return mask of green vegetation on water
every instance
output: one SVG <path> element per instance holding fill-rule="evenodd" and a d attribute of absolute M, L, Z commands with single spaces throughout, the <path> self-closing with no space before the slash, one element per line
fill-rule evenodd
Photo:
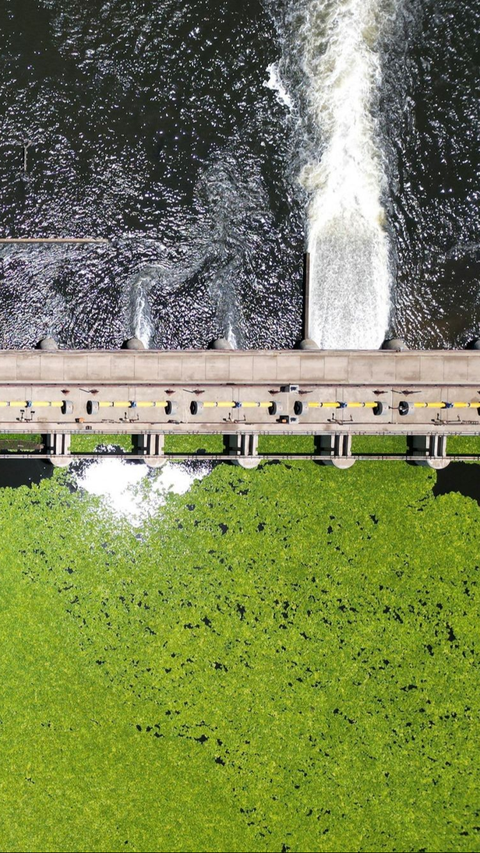
<path fill-rule="evenodd" d="M 212 454 L 222 454 L 224 451 L 223 435 L 196 435 L 171 435 L 165 437 L 165 451 L 171 453 L 178 453 L 191 454 L 201 451 Z"/>
<path fill-rule="evenodd" d="M 133 451 L 133 436 L 122 434 L 116 435 L 80 434 L 82 435 L 74 434 L 71 437 L 71 452 L 80 454 L 85 453 L 93 453 L 102 447 L 112 447 L 119 448 L 128 453 Z"/>
<path fill-rule="evenodd" d="M 277 453 L 286 454 L 311 454 L 315 453 L 314 436 L 285 436 L 267 435 L 259 437 L 258 450 L 259 454 L 272 455 Z"/>
<path fill-rule="evenodd" d="M 405 436 L 386 435 L 384 436 L 354 436 L 352 439 L 352 452 L 359 455 L 393 455 L 406 454 L 407 450 L 407 441 Z"/>
<path fill-rule="evenodd" d="M 186 454 L 191 454 L 199 452 L 223 454 L 223 437 L 219 435 L 166 435 L 165 440 L 165 451 L 169 453 Z M 92 453 L 105 446 L 120 448 L 130 454 L 134 449 L 133 436 L 129 435 L 107 435 L 101 436 L 97 434 L 72 435 L 71 442 L 71 453 Z"/>
<path fill-rule="evenodd" d="M 98 499 L 70 491 L 63 472 L 37 487 L 1 490 L 0 675 L 1 679 L 0 848 L 6 851 L 250 851 L 462 851 L 479 850 L 480 683 L 477 651 L 480 641 L 479 600 L 480 510 L 476 502 L 454 493 L 434 498 L 435 473 L 403 464 L 359 464 L 347 472 L 294 462 L 247 471 L 222 464 L 183 497 L 172 496 L 161 513 L 140 530 L 101 511 Z"/>
<path fill-rule="evenodd" d="M 449 455 L 459 455 L 480 454 L 480 436 L 452 436 L 448 438 L 447 450 Z"/>

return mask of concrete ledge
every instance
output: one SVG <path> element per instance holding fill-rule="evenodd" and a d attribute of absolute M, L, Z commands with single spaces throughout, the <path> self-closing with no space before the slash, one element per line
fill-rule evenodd
<path fill-rule="evenodd" d="M 458 385 L 469 382 L 480 386 L 480 352 L 475 350 L 461 351 L 340 351 L 227 351 L 215 350 L 175 351 L 96 351 L 59 350 L 55 352 L 2 350 L 0 354 L 0 384 L 20 382 L 26 380 L 52 382 L 96 381 L 109 383 L 113 381 L 143 383 L 195 381 L 201 383 L 214 383 L 218 380 L 259 384 L 313 382 L 317 384 L 352 384 L 373 383 L 383 385 L 392 383 L 426 385 L 437 383 Z"/>

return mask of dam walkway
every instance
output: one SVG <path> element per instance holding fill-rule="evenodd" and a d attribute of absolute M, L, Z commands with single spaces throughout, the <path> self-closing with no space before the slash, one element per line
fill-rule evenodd
<path fill-rule="evenodd" d="M 480 436 L 480 351 L 379 351 L 363 352 L 305 351 L 128 351 L 0 351 L 0 434 L 41 434 L 44 438 L 44 456 L 60 463 L 68 461 L 71 435 L 134 434 L 138 453 L 153 463 L 165 459 L 164 437 L 173 434 L 224 435 L 226 452 L 213 458 L 232 459 L 248 465 L 257 464 L 257 438 L 266 435 L 314 435 L 316 453 L 302 456 L 348 468 L 354 462 L 350 445 L 353 435 L 404 435 L 410 443 L 407 458 L 439 468 L 447 464 L 446 442 L 451 435 Z M 281 453 L 268 458 L 283 458 Z"/>

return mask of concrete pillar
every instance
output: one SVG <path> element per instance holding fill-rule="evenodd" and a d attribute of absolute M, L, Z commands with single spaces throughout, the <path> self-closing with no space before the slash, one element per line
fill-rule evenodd
<path fill-rule="evenodd" d="M 123 349 L 138 351 L 145 350 L 145 346 L 140 339 L 134 337 L 127 340 L 123 343 L 122 348 Z"/>
<path fill-rule="evenodd" d="M 329 433 L 315 436 L 315 454 L 322 456 L 321 464 L 334 466 L 339 469 L 346 470 L 350 468 L 354 465 L 356 460 L 351 456 L 351 437 L 349 434 Z"/>
<path fill-rule="evenodd" d="M 422 467 L 428 467 L 435 470 L 443 470 L 449 465 L 451 460 L 447 456 L 447 437 L 443 435 L 433 435 L 429 436 L 408 436 L 408 455 L 413 456 L 424 457 L 415 460 L 415 464 Z"/>
<path fill-rule="evenodd" d="M 154 434 L 146 433 L 133 436 L 135 452 L 138 456 L 141 456 L 149 467 L 161 467 L 165 464 L 166 460 L 164 456 L 164 444 L 165 436 L 162 434 Z"/>
<path fill-rule="evenodd" d="M 319 351 L 319 346 L 313 339 L 309 338 L 305 338 L 300 341 L 298 345 L 298 349 L 306 351 Z"/>
<path fill-rule="evenodd" d="M 42 437 L 45 448 L 45 452 L 49 455 L 49 460 L 55 467 L 68 467 L 72 459 L 65 459 L 61 457 L 70 455 L 70 446 L 71 438 L 70 434 L 56 433 L 48 433 Z"/>
<path fill-rule="evenodd" d="M 409 347 L 408 347 L 403 338 L 396 337 L 392 337 L 385 340 L 381 347 L 382 350 L 399 351 L 399 352 L 408 351 Z"/>
<path fill-rule="evenodd" d="M 209 348 L 216 350 L 233 350 L 234 348 L 230 342 L 225 338 L 217 338 L 211 342 Z"/>
<path fill-rule="evenodd" d="M 50 336 L 46 336 L 40 340 L 37 344 L 37 348 L 43 351 L 50 352 L 54 352 L 58 351 L 58 345 L 54 338 Z"/>
<path fill-rule="evenodd" d="M 252 469 L 257 467 L 261 461 L 258 455 L 258 435 L 254 434 L 233 434 L 225 436 L 225 444 L 229 455 L 233 457 L 245 457 L 243 458 L 232 458 L 232 463 L 247 469 Z"/>

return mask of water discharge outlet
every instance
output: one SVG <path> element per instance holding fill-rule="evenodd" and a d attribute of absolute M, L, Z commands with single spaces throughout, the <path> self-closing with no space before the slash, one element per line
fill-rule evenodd
<path fill-rule="evenodd" d="M 396 6 L 395 0 L 312 0 L 306 5 L 300 34 L 303 52 L 303 69 L 307 83 L 307 94 L 318 156 L 311 156 L 302 173 L 302 183 L 311 195 L 308 217 L 308 249 L 311 259 L 309 308 L 306 337 L 311 337 L 323 349 L 377 349 L 381 344 L 388 324 L 391 286 L 388 242 L 382 198 L 386 184 L 380 136 L 375 117 L 381 78 L 379 42 Z"/>

